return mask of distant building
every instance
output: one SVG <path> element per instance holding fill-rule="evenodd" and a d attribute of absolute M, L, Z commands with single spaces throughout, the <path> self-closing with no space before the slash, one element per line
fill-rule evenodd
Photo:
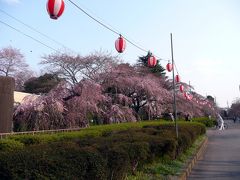
<path fill-rule="evenodd" d="M 30 96 L 31 96 L 35 99 L 40 96 L 38 95 L 28 93 L 18 92 L 19 91 L 14 91 L 14 104 L 21 104 L 24 100 L 25 97 Z"/>

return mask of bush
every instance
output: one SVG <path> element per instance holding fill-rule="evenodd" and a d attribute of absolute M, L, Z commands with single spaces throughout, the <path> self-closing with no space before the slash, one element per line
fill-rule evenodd
<path fill-rule="evenodd" d="M 216 120 L 214 119 L 210 119 L 207 117 L 201 117 L 197 118 L 192 118 L 192 121 L 195 122 L 201 123 L 205 125 L 207 127 L 214 127 L 212 126 L 216 125 Z"/>
<path fill-rule="evenodd" d="M 81 180 L 90 179 L 100 179 L 105 180 L 107 173 L 106 162 L 98 152 L 91 149 L 84 148 L 86 149 L 79 148 L 76 144 L 72 143 L 54 143 L 50 144 L 35 145 L 28 148 L 23 149 L 17 152 L 6 152 L 0 154 L 0 178 L 3 179 L 83 179 Z"/>
<path fill-rule="evenodd" d="M 162 143 L 166 140 L 165 144 L 164 145 L 159 142 L 157 143 L 159 144 L 154 147 L 163 148 L 161 147 L 166 146 L 160 151 L 164 153 L 162 154 L 171 158 L 176 158 L 176 155 L 179 155 L 192 145 L 192 143 L 201 135 L 205 133 L 205 127 L 204 125 L 199 123 L 195 123 L 181 122 L 182 123 L 178 123 L 178 133 L 179 135 L 178 140 L 176 139 L 175 126 L 172 124 L 166 124 L 162 126 L 151 125 L 147 125 L 143 127 L 146 128 L 154 128 L 162 132 L 162 136 L 165 138 L 161 141 Z M 168 146 L 166 143 L 167 142 L 168 142 Z"/>
<path fill-rule="evenodd" d="M 198 123 L 179 123 L 179 135 L 178 139 L 176 138 L 175 127 L 173 123 L 145 122 L 140 123 L 114 125 L 95 127 L 77 132 L 63 133 L 52 135 L 30 135 L 14 136 L 4 141 L 0 141 L 0 149 L 2 146 L 2 151 L 0 151 L 0 178 L 3 179 L 83 179 L 105 179 L 120 180 L 125 178 L 128 173 L 135 173 L 137 169 L 141 169 L 145 164 L 153 162 L 157 158 L 163 158 L 174 159 L 179 155 L 190 147 L 197 137 L 205 133 L 205 125 Z"/>
<path fill-rule="evenodd" d="M 24 146 L 25 145 L 20 142 L 14 140 L 8 139 L 4 139 L 0 141 L 0 151 L 12 151 L 16 150 L 21 149 L 24 147 Z"/>
<path fill-rule="evenodd" d="M 127 152 L 130 163 L 131 168 L 131 172 L 134 174 L 137 169 L 137 167 L 142 165 L 148 158 L 150 154 L 149 153 L 149 144 L 145 142 L 134 142 L 132 143 L 122 143 L 117 145 L 117 148 L 121 149 L 126 152 Z"/>
<path fill-rule="evenodd" d="M 130 163 L 129 158 L 127 152 L 122 149 L 120 149 L 117 147 L 105 144 L 106 145 L 102 144 L 100 148 L 99 146 L 99 150 L 103 157 L 106 159 L 107 163 L 108 170 L 107 175 L 108 178 L 106 179 L 117 180 L 121 180 L 125 178 L 127 174 L 130 170 Z"/>
<path fill-rule="evenodd" d="M 42 140 L 39 136 L 27 135 L 24 135 L 17 137 L 12 140 L 18 141 L 23 144 L 26 145 L 41 144 L 39 143 L 43 142 L 43 138 Z M 11 136 L 10 138 L 12 139 Z"/>

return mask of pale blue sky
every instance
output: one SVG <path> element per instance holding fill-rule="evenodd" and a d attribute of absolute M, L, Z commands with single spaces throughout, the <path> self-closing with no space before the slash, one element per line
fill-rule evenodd
<path fill-rule="evenodd" d="M 238 87 L 240 83 L 240 49 L 240 1 L 236 0 L 152 0 L 148 1 L 138 0 L 124 0 L 120 1 L 108 0 L 72 0 L 97 18 L 110 25 L 119 31 L 128 38 L 136 42 L 146 49 L 151 51 L 160 57 L 166 59 L 170 59 L 170 33 L 173 32 L 174 50 L 174 54 L 179 73 L 183 81 L 187 82 L 191 82 L 197 92 L 203 95 L 209 94 L 216 97 L 218 104 L 223 107 L 227 106 L 227 100 L 230 104 L 234 99 L 240 96 Z M 117 54 L 114 48 L 114 42 L 118 36 L 105 29 L 78 10 L 67 0 L 65 0 L 65 10 L 62 16 L 56 21 L 49 18 L 46 9 L 46 0 L 0 0 L 0 9 L 8 13 L 41 32 L 60 42 L 71 49 L 83 55 L 86 55 L 95 50 L 103 49 Z M 5 47 L 10 45 L 21 50 L 26 57 L 27 62 L 36 72 L 40 67 L 38 64 L 42 55 L 51 53 L 53 51 L 34 41 L 22 35 L 0 23 L 0 48 Z M 34 32 L 0 12 L 0 20 L 5 22 L 14 27 L 56 49 L 62 48 L 48 39 Z M 135 63 L 138 56 L 145 55 L 145 53 L 137 49 L 128 43 L 126 51 L 121 55 L 125 62 Z M 165 68 L 167 62 L 163 61 L 162 64 Z"/>

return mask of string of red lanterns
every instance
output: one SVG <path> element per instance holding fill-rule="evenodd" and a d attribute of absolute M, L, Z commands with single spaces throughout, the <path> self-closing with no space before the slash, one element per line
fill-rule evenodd
<path fill-rule="evenodd" d="M 176 83 L 180 84 L 179 87 L 179 91 L 184 94 L 183 95 L 187 100 L 191 100 L 193 99 L 193 95 L 183 89 L 186 89 L 183 87 L 185 86 L 179 83 L 181 83 L 181 79 L 179 74 L 178 73 L 175 77 L 175 79 Z M 172 71 L 174 67 L 172 63 L 171 65 L 170 61 L 168 64 L 167 62 L 166 69 L 169 73 L 170 72 Z"/>
<path fill-rule="evenodd" d="M 188 100 L 190 100 L 194 97 L 192 95 L 185 91 L 184 92 L 184 87 L 181 83 L 179 86 L 179 89 L 182 94 L 183 92 L 184 97 Z M 167 62 L 166 69 L 169 73 L 170 72 L 173 70 L 174 66 L 174 65 L 169 62 L 168 64 Z M 180 83 L 181 81 L 180 76 L 178 73 L 175 77 L 175 79 L 176 83 Z"/>
<path fill-rule="evenodd" d="M 59 18 L 63 13 L 64 12 L 65 6 L 64 0 L 48 0 L 47 3 L 47 11 L 50 17 L 50 18 L 55 20 Z M 125 51 L 126 47 L 126 41 L 122 35 L 121 34 L 115 42 L 115 48 L 118 53 L 122 53 Z M 151 67 L 155 67 L 157 64 L 157 60 L 155 56 L 151 55 L 148 58 L 148 66 Z M 183 93 L 185 98 L 189 100 L 193 99 L 193 96 L 187 92 L 184 91 L 184 86 L 181 84 L 180 83 L 179 89 L 181 93 Z M 173 70 L 175 64 L 167 63 L 166 68 L 167 71 L 170 72 Z M 175 77 L 175 81 L 179 84 L 181 80 L 179 75 L 178 73 Z M 97 23 L 100 23 L 101 25 L 105 25 L 100 22 Z M 104 26 L 110 30 L 107 26 Z M 195 101 L 198 103 L 199 103 L 197 100 Z M 113 33 L 117 33 L 116 31 Z M 131 43 L 129 40 L 128 41 Z M 206 103 L 201 103 L 204 104 Z"/>

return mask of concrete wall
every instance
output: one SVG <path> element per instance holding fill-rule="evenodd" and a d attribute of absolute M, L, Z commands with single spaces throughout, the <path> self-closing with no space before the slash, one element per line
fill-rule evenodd
<path fill-rule="evenodd" d="M 0 75 L 0 133 L 4 133 L 11 132 L 12 130 L 12 125 L 13 109 L 14 97 L 13 95 L 15 83 L 14 84 L 14 79 L 10 77 L 1 77 Z"/>

